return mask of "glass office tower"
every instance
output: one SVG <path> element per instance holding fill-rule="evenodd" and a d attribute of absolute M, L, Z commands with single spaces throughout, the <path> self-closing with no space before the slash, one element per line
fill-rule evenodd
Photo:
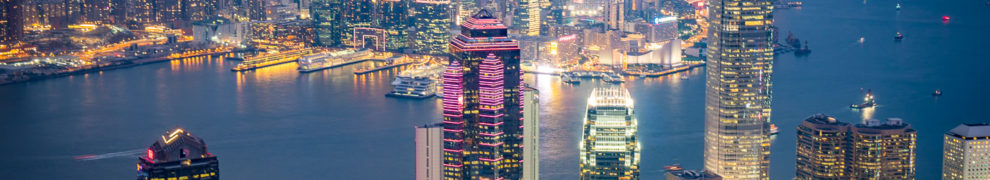
<path fill-rule="evenodd" d="M 637 133 L 638 122 L 633 110 L 633 102 L 627 90 L 621 87 L 595 88 L 588 100 L 587 114 L 584 121 L 583 140 L 580 144 L 580 180 L 631 180 L 639 179 L 640 149 Z"/>
<path fill-rule="evenodd" d="M 771 0 L 708 0 L 709 15 L 706 86 L 705 143 L 705 170 L 721 175 L 725 179 L 768 179 L 770 140 L 769 136 L 771 107 L 771 81 L 773 53 L 772 48 L 772 31 L 773 17 L 771 13 L 773 9 Z"/>
<path fill-rule="evenodd" d="M 461 24 L 461 33 L 450 41 L 451 62 L 444 78 L 443 114 L 444 118 L 444 167 L 444 179 L 452 180 L 461 179 L 520 179 L 522 175 L 522 144 L 523 140 L 522 117 L 520 55 L 518 43 L 508 37 L 507 28 L 502 22 L 486 10 L 482 10 Z"/>

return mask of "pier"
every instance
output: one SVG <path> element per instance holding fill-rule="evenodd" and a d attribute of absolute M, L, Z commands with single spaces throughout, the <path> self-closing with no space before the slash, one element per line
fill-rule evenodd
<path fill-rule="evenodd" d="M 234 71 L 242 71 L 251 70 L 264 67 L 286 63 L 293 62 L 299 58 L 305 55 L 311 54 L 314 50 L 309 48 L 305 48 L 303 49 L 293 50 L 281 52 L 273 54 L 265 54 L 246 58 L 243 62 L 239 64 L 235 67 L 230 70 Z"/>
<path fill-rule="evenodd" d="M 696 67 L 703 66 L 706 64 L 702 61 L 695 62 L 689 61 L 684 61 L 685 65 L 657 72 L 651 72 L 629 71 L 624 71 L 623 74 L 626 75 L 642 76 L 651 77 L 655 77 L 662 76 L 670 74 L 687 70 Z"/>

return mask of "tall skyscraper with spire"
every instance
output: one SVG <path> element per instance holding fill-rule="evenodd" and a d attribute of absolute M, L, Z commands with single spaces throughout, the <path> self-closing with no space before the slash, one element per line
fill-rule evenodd
<path fill-rule="evenodd" d="M 706 170 L 720 175 L 725 179 L 768 179 L 770 146 L 769 136 L 771 108 L 771 85 L 773 52 L 772 47 L 773 4 L 771 0 L 708 0 L 709 16 L 707 62 L 705 124 L 706 128 L 704 157 Z"/>
<path fill-rule="evenodd" d="M 450 45 L 451 61 L 444 75 L 443 115 L 444 131 L 444 176 L 446 180 L 475 179 L 499 180 L 504 179 L 520 179 L 522 175 L 522 147 L 523 137 L 522 120 L 522 89 L 520 65 L 520 53 L 518 43 L 508 37 L 507 27 L 489 11 L 482 10 L 461 24 L 461 33 L 451 40 Z"/>

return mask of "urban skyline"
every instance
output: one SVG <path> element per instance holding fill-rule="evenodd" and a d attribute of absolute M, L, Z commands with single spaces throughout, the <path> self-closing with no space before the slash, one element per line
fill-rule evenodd
<path fill-rule="evenodd" d="M 981 179 L 989 175 L 981 164 L 989 127 L 979 118 L 938 119 L 973 115 L 970 103 L 986 99 L 982 93 L 959 99 L 958 93 L 977 91 L 981 85 L 959 85 L 958 80 L 977 82 L 983 77 L 966 67 L 944 70 L 910 61 L 851 65 L 846 52 L 909 53 L 898 48 L 935 48 L 918 29 L 936 28 L 971 31 L 987 24 L 971 21 L 972 14 L 940 15 L 929 22 L 902 27 L 902 19 L 883 17 L 871 21 L 898 22 L 890 40 L 864 40 L 878 33 L 860 35 L 847 41 L 824 38 L 828 34 L 847 36 L 852 32 L 818 32 L 802 17 L 822 20 L 823 6 L 847 13 L 859 6 L 875 8 L 878 2 L 811 2 L 755 0 L 359 0 L 118 0 L 96 1 L 41 0 L 0 0 L 0 93 L 6 94 L 0 112 L 10 115 L 7 141 L 26 146 L 21 150 L 7 146 L 0 151 L 15 155 L 2 164 L 31 166 L 52 165 L 69 170 L 64 173 L 33 173 L 16 166 L 3 166 L 0 176 L 18 179 L 46 179 L 71 174 L 85 179 L 119 177 L 124 168 L 104 168 L 108 175 L 83 164 L 120 165 L 115 159 L 138 159 L 137 179 L 219 179 L 221 167 L 225 178 L 276 178 L 268 175 L 247 176 L 259 164 L 245 163 L 251 158 L 291 173 L 283 178 L 444 179 L 740 179 Z M 894 12 L 895 17 L 940 10 L 898 3 L 892 8 L 858 13 Z M 980 51 L 958 48 L 947 51 L 910 51 L 913 55 L 868 56 L 876 58 L 914 59 L 936 52 L 958 52 L 956 56 L 975 56 Z M 160 138 L 119 129 L 124 125 L 140 129 L 168 129 Z M 146 149 L 129 150 L 131 139 L 160 139 Z M 81 148 L 38 150 L 37 146 L 74 144 Z M 213 142 L 208 153 L 205 141 L 185 131 L 189 128 Z M 379 166 L 397 173 L 364 173 Z M 892 74 L 894 64 L 914 68 Z M 120 115 L 142 118 L 119 123 Z M 828 16 L 827 21 L 859 23 Z M 967 78 L 948 80 L 945 74 Z M 52 126 L 69 131 L 45 131 Z M 938 167 L 938 173 L 918 170 Z M 28 119 L 44 123 L 25 124 Z M 819 17 L 800 14 L 804 10 Z M 976 40 L 954 37 L 947 40 Z M 189 121 L 209 117 L 209 121 Z"/>

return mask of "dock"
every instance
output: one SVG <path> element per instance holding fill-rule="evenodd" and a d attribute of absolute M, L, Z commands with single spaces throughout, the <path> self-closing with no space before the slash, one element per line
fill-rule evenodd
<path fill-rule="evenodd" d="M 661 71 L 657 72 L 650 72 L 628 71 L 624 71 L 623 74 L 626 75 L 642 76 L 651 77 L 655 77 L 662 76 L 687 70 L 696 67 L 703 66 L 706 64 L 703 62 L 692 62 L 682 66 L 678 67 Z"/>
<path fill-rule="evenodd" d="M 369 68 L 367 69 L 362 69 L 356 70 L 355 69 L 354 74 L 359 75 L 368 73 L 376 71 L 388 69 L 407 65 L 412 64 L 412 62 L 406 62 L 402 63 L 395 63 L 387 65 Z"/>

